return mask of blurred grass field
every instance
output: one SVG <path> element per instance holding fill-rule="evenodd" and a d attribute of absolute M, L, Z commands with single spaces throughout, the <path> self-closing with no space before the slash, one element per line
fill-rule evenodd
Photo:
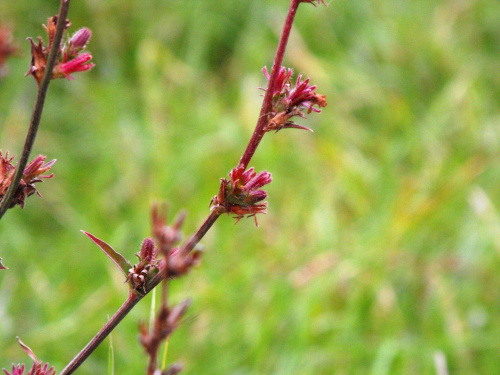
<path fill-rule="evenodd" d="M 251 165 L 274 173 L 269 190 L 269 214 L 259 218 L 259 229 L 250 218 L 235 226 L 232 218 L 222 217 L 203 241 L 206 250 L 201 266 L 185 278 L 171 283 L 171 302 L 194 298 L 186 319 L 170 340 L 168 361 L 183 361 L 186 374 L 229 374 L 248 375 L 447 374 L 435 365 L 444 359 L 450 375 L 499 374 L 500 357 L 500 2 L 493 0 L 359 0 L 331 0 L 328 8 L 300 5 L 284 64 L 311 78 L 330 103 L 321 114 L 310 114 L 307 124 L 315 133 L 288 130 L 266 136 Z M 53 169 L 56 178 L 38 186 L 44 198 L 30 197 L 24 210 L 11 209 L 0 223 L 0 255 L 11 270 L 0 273 L 0 368 L 28 360 L 15 341 L 16 334 L 42 358 L 61 370 L 121 304 L 128 293 L 118 270 L 79 230 L 84 229 L 106 241 L 132 260 L 143 238 L 150 235 L 149 208 L 154 199 L 168 201 L 172 219 L 177 210 L 186 209 L 185 236 L 191 235 L 206 217 L 210 199 L 217 191 L 219 182 L 238 161 L 255 126 L 262 98 L 257 87 L 266 85 L 261 66 L 271 66 L 288 1 L 123 1 L 73 0 L 69 15 L 73 32 L 85 25 L 94 31 L 90 46 L 97 67 L 71 82 L 59 80 L 51 84 L 34 153 L 59 159 Z M 23 77 L 29 66 L 29 44 L 23 39 L 43 34 L 41 24 L 59 8 L 57 0 L 0 0 L 0 23 L 12 26 L 23 55 L 9 61 L 10 75 L 0 80 L 0 149 L 20 154 L 35 95 L 35 81 Z M 148 296 L 113 333 L 115 374 L 144 374 L 145 357 L 137 340 L 137 321 L 148 320 L 151 300 Z M 78 374 L 107 374 L 108 341 L 78 370 Z"/>

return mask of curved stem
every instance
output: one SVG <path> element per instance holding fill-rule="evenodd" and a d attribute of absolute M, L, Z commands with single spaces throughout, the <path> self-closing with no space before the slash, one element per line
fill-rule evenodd
<path fill-rule="evenodd" d="M 59 12 L 56 32 L 43 77 L 38 87 L 37 96 L 31 120 L 20 160 L 17 164 L 15 173 L 12 181 L 5 195 L 0 203 L 0 220 L 9 207 L 11 201 L 19 185 L 33 147 L 36 137 L 44 106 L 45 99 L 58 53 L 64 30 L 65 23 L 70 3 L 70 0 L 62 0 Z"/>

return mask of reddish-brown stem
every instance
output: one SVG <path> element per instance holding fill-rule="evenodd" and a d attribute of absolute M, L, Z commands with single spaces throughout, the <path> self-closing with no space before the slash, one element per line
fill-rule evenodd
<path fill-rule="evenodd" d="M 297 10 L 301 0 L 292 0 L 290 4 L 287 16 L 278 46 L 267 88 L 264 98 L 257 124 L 250 141 L 246 149 L 239 162 L 238 167 L 242 167 L 246 169 L 257 148 L 265 133 L 264 128 L 268 121 L 268 115 L 271 111 L 272 107 L 272 100 L 273 92 L 278 76 L 279 71 L 281 67 L 286 47 Z"/>
<path fill-rule="evenodd" d="M 198 230 L 182 248 L 181 251 L 184 254 L 186 254 L 193 250 L 194 248 L 200 241 L 216 221 L 221 214 L 215 209 L 213 209 L 210 214 L 205 221 Z"/>
<path fill-rule="evenodd" d="M 66 20 L 70 3 L 70 0 L 62 0 L 59 12 L 56 32 L 43 77 L 38 87 L 37 96 L 31 120 L 20 160 L 17 164 L 15 173 L 12 182 L 7 191 L 0 205 L 0 220 L 9 207 L 11 201 L 19 185 L 33 147 L 36 137 L 43 110 L 45 99 L 49 84 L 52 78 L 52 74 L 55 64 L 63 34 L 65 28 Z"/>
<path fill-rule="evenodd" d="M 68 375 L 73 373 L 88 357 L 109 334 L 144 296 L 133 294 L 135 293 L 131 293 L 127 299 L 119 309 L 109 320 L 87 345 L 73 359 L 58 375 Z"/>
<path fill-rule="evenodd" d="M 132 293 L 120 308 L 104 326 L 84 348 L 71 361 L 58 375 L 68 375 L 74 372 L 88 357 L 111 332 L 132 309 L 137 303 L 163 280 L 166 278 L 168 271 L 168 262 L 163 262 L 160 271 L 149 281 L 145 287 L 146 293 L 142 295 Z M 184 246 L 181 251 L 189 253 L 204 236 L 215 222 L 221 214 L 213 210 L 198 230 Z"/>

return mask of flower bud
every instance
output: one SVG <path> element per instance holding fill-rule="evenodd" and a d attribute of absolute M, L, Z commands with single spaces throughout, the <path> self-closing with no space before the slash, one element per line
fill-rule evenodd
<path fill-rule="evenodd" d="M 152 262 L 154 258 L 155 254 L 155 249 L 154 240 L 151 238 L 145 238 L 142 244 L 140 254 L 140 259 L 144 261 L 148 264 Z"/>
<path fill-rule="evenodd" d="M 83 48 L 88 42 L 91 36 L 91 30 L 85 27 L 76 32 L 71 38 L 69 42 L 74 48 Z"/>

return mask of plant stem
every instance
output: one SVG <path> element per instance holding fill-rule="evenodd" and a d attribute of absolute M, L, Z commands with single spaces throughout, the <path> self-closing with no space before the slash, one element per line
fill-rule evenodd
<path fill-rule="evenodd" d="M 131 292 L 128 298 L 114 315 L 109 320 L 104 326 L 84 348 L 73 359 L 58 375 L 68 375 L 73 373 L 88 357 L 121 321 L 144 296 L 135 294 L 136 293 Z"/>
<path fill-rule="evenodd" d="M 88 357 L 123 319 L 141 299 L 157 286 L 162 280 L 166 279 L 168 272 L 168 263 L 165 262 L 158 273 L 145 285 L 146 293 L 141 295 L 131 292 L 127 299 L 119 309 L 96 335 L 92 339 L 71 361 L 58 375 L 68 375 L 73 373 Z M 189 253 L 204 236 L 215 222 L 221 214 L 213 210 L 198 230 L 184 246 L 181 251 Z"/>
<path fill-rule="evenodd" d="M 201 240 L 216 221 L 220 215 L 219 211 L 213 209 L 210 214 L 205 221 L 198 230 L 182 248 L 181 251 L 182 253 L 186 254 L 193 250 L 194 248 Z"/>
<path fill-rule="evenodd" d="M 63 34 L 70 3 L 70 0 L 62 0 L 59 12 L 56 32 L 43 77 L 38 87 L 37 96 L 31 120 L 20 160 L 17 164 L 15 173 L 12 181 L 4 197 L 0 204 L 0 220 L 9 207 L 12 199 L 19 185 L 32 150 L 36 137 L 38 129 L 44 106 L 45 99 L 58 53 Z"/>
<path fill-rule="evenodd" d="M 257 124 L 249 143 L 237 166 L 246 169 L 257 148 L 265 133 L 263 130 L 269 119 L 268 118 L 272 108 L 272 100 L 273 92 L 278 76 L 279 71 L 281 67 L 286 47 L 297 10 L 301 0 L 291 0 L 286 20 L 282 32 L 275 57 L 271 73 Z"/>

